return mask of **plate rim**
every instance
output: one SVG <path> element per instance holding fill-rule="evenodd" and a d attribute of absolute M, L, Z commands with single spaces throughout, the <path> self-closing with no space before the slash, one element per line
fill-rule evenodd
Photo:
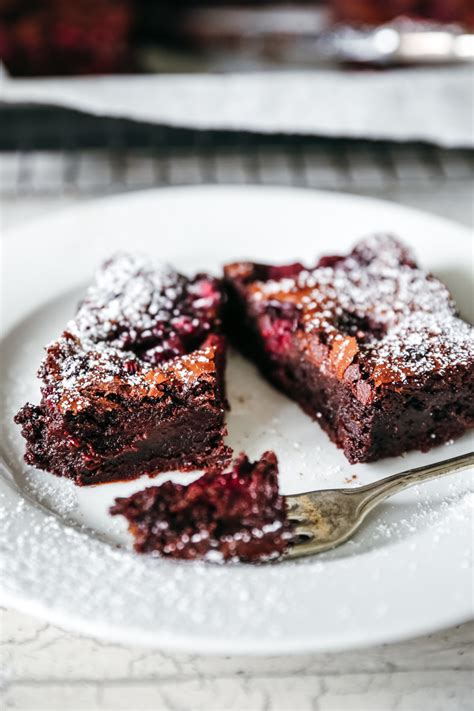
<path fill-rule="evenodd" d="M 453 628 L 472 621 L 472 614 L 467 614 L 447 618 L 445 623 L 434 629 L 429 625 L 413 625 L 410 630 L 389 636 L 382 634 L 368 636 L 364 638 L 354 638 L 351 643 L 333 642 L 320 644 L 315 641 L 285 641 L 277 640 L 258 642 L 254 640 L 233 641 L 230 645 L 217 640 L 213 637 L 199 637 L 199 650 L 192 646 L 188 637 L 177 635 L 167 636 L 163 639 L 159 633 L 145 633 L 137 628 L 127 627 L 118 632 L 115 625 L 104 623 L 90 623 L 82 618 L 53 609 L 35 600 L 0 591 L 0 605 L 37 618 L 61 629 L 104 642 L 142 647 L 148 649 L 171 653 L 196 654 L 207 656 L 247 656 L 251 657 L 278 656 L 295 656 L 307 654 L 344 653 L 401 643 Z"/>
<path fill-rule="evenodd" d="M 107 207 L 119 202 L 140 200 L 152 194 L 187 193 L 210 192 L 231 193 L 285 193 L 304 194 L 314 197 L 322 197 L 336 202 L 342 198 L 347 201 L 372 203 L 374 207 L 382 206 L 416 216 L 434 220 L 439 223 L 463 231 L 468 238 L 472 237 L 470 228 L 464 224 L 456 221 L 419 208 L 402 204 L 392 200 L 337 190 L 313 188 L 309 186 L 293 186 L 258 184 L 207 183 L 196 185 L 189 184 L 172 186 L 166 185 L 158 187 L 152 186 L 104 196 L 92 197 L 80 202 L 66 205 L 46 211 L 37 216 L 31 216 L 17 224 L 9 226 L 0 232 L 0 240 L 6 239 L 11 232 L 18 233 L 28 230 L 39 223 L 52 221 L 69 215 L 73 213 L 85 213 L 96 210 L 97 205 Z"/>

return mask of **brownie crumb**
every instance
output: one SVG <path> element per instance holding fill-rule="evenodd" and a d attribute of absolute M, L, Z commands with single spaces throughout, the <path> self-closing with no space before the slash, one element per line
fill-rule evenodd
<path fill-rule="evenodd" d="M 127 519 L 130 531 L 135 539 L 134 547 L 137 552 L 172 558 L 193 560 L 202 559 L 213 562 L 237 561 L 248 562 L 268 561 L 281 557 L 290 544 L 292 537 L 285 499 L 278 493 L 278 463 L 274 452 L 266 452 L 253 464 L 244 453 L 236 459 L 230 470 L 213 469 L 188 486 L 167 482 L 160 486 L 152 486 L 125 498 L 118 498 L 109 512 L 113 515 L 122 515 Z"/>

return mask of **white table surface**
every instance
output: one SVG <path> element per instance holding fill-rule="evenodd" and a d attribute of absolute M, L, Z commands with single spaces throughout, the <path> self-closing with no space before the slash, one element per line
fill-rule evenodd
<path fill-rule="evenodd" d="M 173 711 L 403 711 L 469 711 L 474 707 L 474 622 L 400 644 L 344 653 L 257 658 L 241 657 L 211 657 L 169 654 L 101 642 L 65 631 L 11 609 L 0 610 L 0 709 L 58 709 L 62 711 L 124 709 L 131 711 L 146 709 Z M 414 191 L 412 187 L 383 196 L 473 225 L 472 185 L 464 182 L 453 190 L 446 184 L 437 189 Z M 2 201 L 2 226 L 7 229 L 24 220 L 78 201 L 80 197 L 50 198 L 11 198 Z"/>

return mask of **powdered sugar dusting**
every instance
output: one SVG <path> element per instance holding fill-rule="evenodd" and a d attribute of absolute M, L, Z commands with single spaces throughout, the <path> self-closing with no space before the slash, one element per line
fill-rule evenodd
<path fill-rule="evenodd" d="M 203 331 L 210 331 L 210 322 L 201 322 L 202 312 L 214 305 L 218 296 L 212 289 L 204 290 L 202 279 L 192 282 L 167 265 L 152 262 L 148 258 L 135 254 L 119 253 L 109 260 L 97 271 L 94 283 L 89 288 L 74 320 L 66 328 L 81 339 L 94 343 L 105 341 L 116 347 L 131 350 L 139 344 L 143 346 L 145 354 L 151 339 L 174 339 L 179 331 L 201 327 Z M 183 304 L 190 297 L 193 313 L 188 313 Z"/>
<path fill-rule="evenodd" d="M 93 350 L 84 350 L 81 342 L 65 334 L 49 347 L 47 357 L 40 371 L 43 378 L 43 396 L 50 405 L 57 406 L 63 413 L 69 411 L 76 414 L 93 403 L 105 405 L 109 410 L 115 407 L 113 396 L 120 396 L 128 399 L 155 398 L 160 399 L 170 387 L 182 389 L 191 387 L 198 379 L 214 375 L 215 369 L 215 359 L 216 345 L 203 343 L 203 347 L 189 354 L 171 359 L 156 368 L 132 355 L 103 343 L 97 343 Z"/>
<path fill-rule="evenodd" d="M 378 384 L 397 383 L 429 375 L 436 371 L 441 377 L 447 368 L 466 365 L 474 359 L 474 331 L 469 324 L 457 317 L 454 303 L 446 286 L 436 278 L 416 267 L 412 255 L 395 239 L 386 235 L 369 237 L 359 243 L 347 258 L 334 258 L 334 264 L 320 266 L 313 270 L 300 272 L 296 277 L 258 282 L 253 286 L 253 298 L 256 304 L 261 303 L 290 305 L 297 315 L 298 326 L 307 334 L 321 333 L 329 344 L 350 338 L 354 339 L 352 358 L 357 360 L 364 372 Z"/>
<path fill-rule="evenodd" d="M 214 348 L 200 346 L 212 328 L 217 325 L 220 294 L 216 281 L 206 276 L 199 276 L 190 280 L 166 266 L 154 263 L 138 255 L 118 254 L 108 261 L 98 270 L 94 283 L 89 287 L 74 319 L 69 322 L 62 336 L 48 347 L 46 358 L 38 372 L 44 383 L 43 394 L 46 400 L 64 411 L 78 412 L 90 404 L 90 398 L 102 393 L 142 397 L 161 397 L 164 383 L 172 379 L 182 385 L 194 382 L 196 378 L 213 368 Z"/>
<path fill-rule="evenodd" d="M 35 499 L 41 504 L 49 508 L 62 517 L 67 518 L 78 509 L 78 500 L 75 486 L 71 481 L 64 479 L 53 479 L 45 474 L 39 474 L 37 470 L 30 471 L 26 472 L 24 489 L 26 494 Z"/>

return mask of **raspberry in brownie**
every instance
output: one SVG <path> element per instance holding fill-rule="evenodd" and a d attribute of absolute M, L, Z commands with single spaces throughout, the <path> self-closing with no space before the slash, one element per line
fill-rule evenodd
<path fill-rule="evenodd" d="M 281 267 L 244 262 L 229 264 L 225 269 L 225 281 L 228 294 L 227 330 L 239 349 L 253 359 L 271 382 L 299 403 L 304 410 L 318 422 L 351 462 L 366 462 L 416 449 L 424 451 L 463 433 L 474 425 L 474 347 L 473 328 L 459 317 L 447 287 L 432 275 L 418 268 L 410 251 L 394 237 L 382 235 L 368 238 L 358 243 L 348 256 L 323 257 L 314 269 L 305 269 L 300 263 Z"/>
<path fill-rule="evenodd" d="M 135 540 L 134 548 L 137 552 L 182 559 L 204 559 L 217 562 L 231 560 L 254 562 L 278 558 L 286 551 L 293 537 L 288 519 L 285 500 L 278 492 L 278 466 L 274 452 L 265 452 L 259 461 L 252 463 L 241 453 L 229 472 L 218 469 L 210 471 L 188 486 L 167 482 L 160 486 L 152 486 L 125 498 L 118 498 L 111 510 L 112 515 L 124 515 Z"/>
<path fill-rule="evenodd" d="M 121 254 L 108 261 L 98 273 L 96 281 L 89 289 L 74 319 L 56 342 L 49 346 L 39 374 L 42 380 L 42 398 L 39 405 L 26 404 L 15 418 L 27 442 L 25 459 L 30 464 L 73 480 L 80 485 L 132 478 L 174 468 L 186 470 L 221 464 L 228 460 L 228 448 L 224 445 L 225 425 L 224 365 L 225 345 L 220 329 L 221 295 L 218 282 L 205 274 L 189 279 L 168 268 L 156 267 L 139 257 Z"/>

